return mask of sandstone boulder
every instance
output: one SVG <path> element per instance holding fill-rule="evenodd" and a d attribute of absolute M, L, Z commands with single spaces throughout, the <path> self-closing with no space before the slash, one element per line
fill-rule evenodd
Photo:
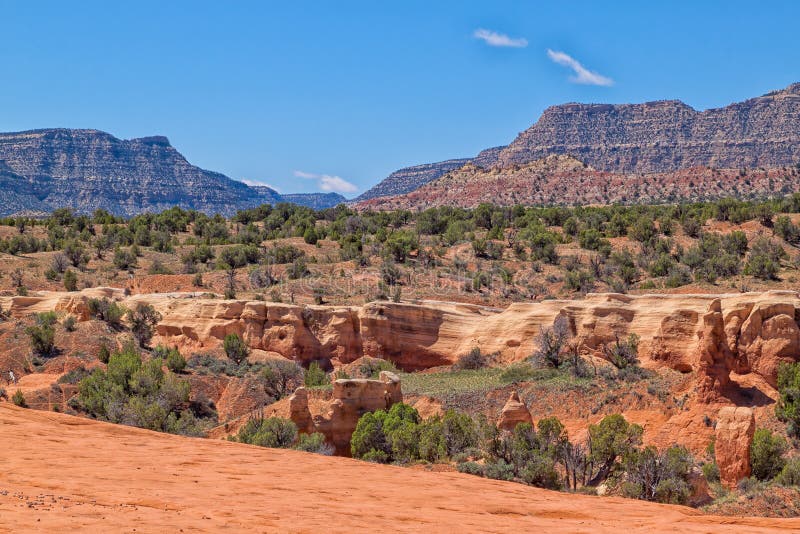
<path fill-rule="evenodd" d="M 734 488 L 740 480 L 750 475 L 750 449 L 755 430 L 755 420 L 753 410 L 747 407 L 725 407 L 720 410 L 716 427 L 715 455 L 717 464 L 719 468 L 721 481 L 727 487 Z"/>
<path fill-rule="evenodd" d="M 533 423 L 530 412 L 520 398 L 518 394 L 515 390 L 510 396 L 503 408 L 498 423 L 498 427 L 504 430 L 512 431 L 519 423 Z"/>

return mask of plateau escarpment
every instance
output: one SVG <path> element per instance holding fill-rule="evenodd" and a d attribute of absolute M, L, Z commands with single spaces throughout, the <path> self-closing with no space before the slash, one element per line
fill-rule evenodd
<path fill-rule="evenodd" d="M 338 195 L 293 195 L 285 198 L 267 186 L 252 187 L 219 173 L 205 170 L 191 164 L 162 136 L 123 140 L 98 130 L 60 129 L 45 129 L 0 134 L 0 191 L 5 202 L 0 207 L 0 216 L 23 212 L 47 212 L 59 208 L 70 207 L 81 213 L 90 213 L 97 209 L 105 209 L 115 214 L 129 216 L 147 211 L 156 212 L 175 206 L 212 213 L 232 214 L 240 209 L 285 201 L 322 208 L 340 203 L 345 199 Z"/>
<path fill-rule="evenodd" d="M 698 111 L 677 100 L 618 105 L 573 103 L 554 106 L 545 110 L 539 120 L 507 146 L 490 149 L 454 169 L 446 162 L 419 167 L 441 169 L 438 175 L 414 182 L 414 187 L 392 187 L 394 174 L 355 201 L 366 207 L 386 209 L 390 206 L 413 208 L 446 205 L 469 207 L 483 201 L 501 204 L 570 205 L 594 203 L 668 202 L 680 200 L 714 199 L 729 196 L 741 198 L 762 197 L 797 191 L 800 186 L 796 167 L 800 162 L 800 83 L 782 90 L 720 108 Z M 551 162 L 562 160 L 576 161 L 577 165 L 568 170 Z"/>

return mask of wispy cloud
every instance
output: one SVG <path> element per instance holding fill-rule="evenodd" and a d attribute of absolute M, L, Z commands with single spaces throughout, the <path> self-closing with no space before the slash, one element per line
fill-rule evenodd
<path fill-rule="evenodd" d="M 528 41 L 524 38 L 512 38 L 507 35 L 486 29 L 478 29 L 473 33 L 473 37 L 482 40 L 490 46 L 497 47 L 503 47 L 522 48 L 527 47 Z"/>
<path fill-rule="evenodd" d="M 261 181 L 256 180 L 242 179 L 240 181 L 251 187 L 258 186 L 264 186 L 269 187 L 274 190 L 278 191 L 278 189 L 274 186 L 268 183 Z"/>
<path fill-rule="evenodd" d="M 552 61 L 558 64 L 572 69 L 574 75 L 569 78 L 571 82 L 581 84 L 603 86 L 610 86 L 614 84 L 613 80 L 598 73 L 585 68 L 580 62 L 564 52 L 547 49 L 547 55 Z"/>
<path fill-rule="evenodd" d="M 298 170 L 293 171 L 295 177 L 306 179 L 312 179 L 317 181 L 319 189 L 326 192 L 349 193 L 353 193 L 358 191 L 358 187 L 355 185 L 340 177 L 331 175 L 311 173 Z"/>

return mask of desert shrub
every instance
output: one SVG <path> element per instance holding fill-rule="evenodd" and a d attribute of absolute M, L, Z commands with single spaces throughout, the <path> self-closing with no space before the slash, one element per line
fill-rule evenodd
<path fill-rule="evenodd" d="M 108 363 L 111 355 L 109 348 L 104 344 L 102 344 L 99 349 L 98 356 L 98 360 L 104 363 Z"/>
<path fill-rule="evenodd" d="M 311 274 L 307 266 L 306 260 L 303 256 L 293 261 L 292 264 L 286 269 L 286 273 L 289 278 L 293 280 L 300 279 L 307 276 Z"/>
<path fill-rule="evenodd" d="M 543 327 L 540 331 L 536 339 L 537 348 L 531 358 L 535 364 L 545 367 L 559 368 L 564 361 L 563 355 L 570 337 L 570 332 L 568 320 L 565 316 L 558 316 L 554 322 L 552 327 Z"/>
<path fill-rule="evenodd" d="M 618 369 L 624 369 L 638 364 L 638 352 L 639 336 L 634 333 L 630 333 L 628 338 L 622 341 L 617 337 L 614 344 L 609 346 L 604 346 L 604 351 L 607 359 Z"/>
<path fill-rule="evenodd" d="M 395 373 L 399 372 L 396 366 L 391 361 L 382 359 L 369 359 L 359 364 L 359 374 L 364 377 L 373 379 L 377 379 L 382 371 L 387 371 Z"/>
<path fill-rule="evenodd" d="M 185 359 L 176 347 L 169 348 L 159 344 L 153 351 L 153 356 L 162 359 L 169 370 L 175 373 L 180 374 L 186 369 L 187 363 Z"/>
<path fill-rule="evenodd" d="M 55 353 L 55 331 L 53 326 L 57 320 L 54 312 L 44 312 L 36 315 L 36 324 L 25 329 L 30 341 L 32 351 L 37 355 L 43 357 L 49 357 Z"/>
<path fill-rule="evenodd" d="M 606 479 L 618 466 L 618 461 L 623 458 L 641 444 L 643 429 L 640 425 L 628 423 L 620 414 L 613 414 L 603 418 L 598 424 L 589 426 L 589 449 L 587 457 L 590 474 L 589 485 L 595 485 Z"/>
<path fill-rule="evenodd" d="M 308 369 L 305 371 L 304 378 L 304 385 L 308 387 L 316 387 L 329 385 L 330 381 L 327 374 L 317 362 L 311 362 Z"/>
<path fill-rule="evenodd" d="M 720 481 L 720 471 L 718 465 L 714 462 L 704 463 L 702 467 L 702 472 L 705 479 L 710 483 L 715 483 Z"/>
<path fill-rule="evenodd" d="M 409 461 L 418 457 L 421 444 L 418 437 L 420 430 L 420 416 L 414 408 L 402 403 L 395 403 L 388 411 L 380 410 L 364 414 L 359 420 L 351 439 L 351 452 L 354 457 L 376 462 Z"/>
<path fill-rule="evenodd" d="M 64 274 L 63 279 L 63 283 L 66 290 L 71 292 L 77 290 L 77 275 L 71 270 L 67 270 Z"/>
<path fill-rule="evenodd" d="M 474 475 L 481 476 L 485 476 L 484 466 L 478 463 L 469 461 L 458 464 L 457 469 L 459 472 Z"/>
<path fill-rule="evenodd" d="M 625 472 L 625 482 L 623 486 L 623 492 L 627 496 L 645 500 L 665 503 L 680 504 L 685 503 L 691 492 L 688 478 L 693 462 L 692 458 L 687 449 L 681 446 L 673 446 L 661 452 L 651 446 L 640 450 L 633 450 L 626 455 L 623 464 L 623 468 Z"/>
<path fill-rule="evenodd" d="M 78 366 L 60 377 L 57 382 L 60 384 L 77 384 L 92 373 L 83 366 Z"/>
<path fill-rule="evenodd" d="M 249 348 L 244 340 L 237 333 L 232 333 L 225 336 L 223 340 L 223 348 L 228 358 L 230 359 L 238 365 L 239 364 L 246 360 L 249 354 Z"/>
<path fill-rule="evenodd" d="M 260 373 L 260 377 L 264 385 L 265 392 L 276 400 L 278 400 L 290 394 L 303 382 L 304 376 L 303 369 L 295 361 L 284 359 L 273 359 L 266 362 Z"/>
<path fill-rule="evenodd" d="M 468 353 L 461 355 L 453 366 L 454 370 L 473 370 L 482 368 L 487 365 L 487 358 L 481 351 L 479 347 L 474 347 Z"/>
<path fill-rule="evenodd" d="M 692 282 L 692 277 L 690 271 L 685 267 L 680 265 L 676 265 L 669 269 L 667 277 L 664 283 L 666 288 L 674 288 L 686 285 Z"/>
<path fill-rule="evenodd" d="M 755 240 L 751 247 L 750 253 L 747 261 L 745 265 L 744 273 L 765 280 L 769 280 L 776 279 L 780 268 L 780 260 L 786 256 L 786 253 L 782 247 L 766 238 L 761 237 Z"/>
<path fill-rule="evenodd" d="M 292 420 L 275 417 L 264 418 L 262 417 L 256 417 L 250 419 L 240 430 L 234 439 L 239 442 L 265 447 L 276 448 L 289 448 L 293 446 L 297 439 L 298 435 L 298 428 Z"/>
<path fill-rule="evenodd" d="M 133 308 L 126 313 L 131 326 L 131 330 L 135 338 L 141 347 L 146 347 L 154 335 L 154 331 L 155 327 L 162 318 L 161 314 L 154 309 L 152 305 L 146 303 L 138 302 Z"/>
<path fill-rule="evenodd" d="M 750 459 L 752 476 L 757 479 L 762 481 L 771 480 L 780 473 L 785 464 L 785 460 L 783 456 L 788 449 L 788 445 L 785 439 L 778 435 L 773 433 L 767 429 L 762 428 L 756 430 L 750 449 Z"/>
<path fill-rule="evenodd" d="M 77 320 L 75 316 L 71 315 L 67 315 L 62 321 L 62 325 L 67 332 L 71 332 L 75 331 L 76 327 Z"/>
<path fill-rule="evenodd" d="M 800 486 L 800 458 L 795 457 L 787 461 L 780 472 L 775 478 L 775 482 L 784 486 Z"/>
<path fill-rule="evenodd" d="M 316 432 L 312 434 L 299 434 L 297 443 L 293 448 L 297 450 L 329 456 L 333 454 L 334 448 L 325 441 L 325 437 L 322 433 Z"/>
<path fill-rule="evenodd" d="M 137 255 L 132 249 L 126 250 L 118 248 L 115 251 L 113 259 L 113 264 L 120 270 L 128 270 L 137 267 Z"/>
<path fill-rule="evenodd" d="M 536 375 L 536 371 L 533 366 L 527 363 L 521 363 L 512 365 L 506 368 L 500 376 L 500 381 L 504 383 L 517 383 L 532 380 Z"/>
<path fill-rule="evenodd" d="M 411 251 L 418 248 L 419 242 L 417 234 L 409 230 L 394 230 L 387 238 L 385 244 L 386 250 L 396 262 L 404 262 Z"/>
<path fill-rule="evenodd" d="M 195 417 L 185 410 L 189 397 L 189 384 L 170 372 L 165 373 L 162 369 L 163 361 L 159 358 L 152 358 L 144 363 L 134 347 L 129 345 L 122 351 L 111 355 L 106 371 L 98 369 L 79 383 L 77 405 L 83 411 L 96 418 L 158 431 L 178 431 L 194 436 L 200 433 Z"/>
<path fill-rule="evenodd" d="M 787 432 L 796 438 L 800 438 L 800 362 L 794 363 L 783 363 L 779 366 L 777 380 L 779 395 L 778 403 L 776 405 L 776 416 L 782 421 L 787 422 Z"/>
<path fill-rule="evenodd" d="M 98 298 L 90 298 L 87 302 L 88 311 L 93 316 L 103 321 L 116 328 L 120 327 L 122 318 L 126 312 L 125 308 L 107 298 L 96 299 Z"/>
<path fill-rule="evenodd" d="M 28 407 L 24 394 L 21 390 L 17 389 L 17 391 L 13 394 L 11 399 L 13 404 L 19 407 L 24 408 Z"/>

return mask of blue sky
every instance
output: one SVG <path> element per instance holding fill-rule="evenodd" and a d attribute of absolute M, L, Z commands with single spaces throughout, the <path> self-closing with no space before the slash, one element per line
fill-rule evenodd
<path fill-rule="evenodd" d="M 281 192 L 340 190 L 352 197 L 402 166 L 474 155 L 481 149 L 510 142 L 549 106 L 570 101 L 619 103 L 678 98 L 698 109 L 721 106 L 800 81 L 800 42 L 797 38 L 800 2 L 699 1 L 695 2 L 471 2 L 467 1 L 337 2 L 49 2 L 0 0 L 0 131 L 52 127 L 99 128 L 122 138 L 162 134 L 194 164 L 241 179 L 273 185 Z"/>

